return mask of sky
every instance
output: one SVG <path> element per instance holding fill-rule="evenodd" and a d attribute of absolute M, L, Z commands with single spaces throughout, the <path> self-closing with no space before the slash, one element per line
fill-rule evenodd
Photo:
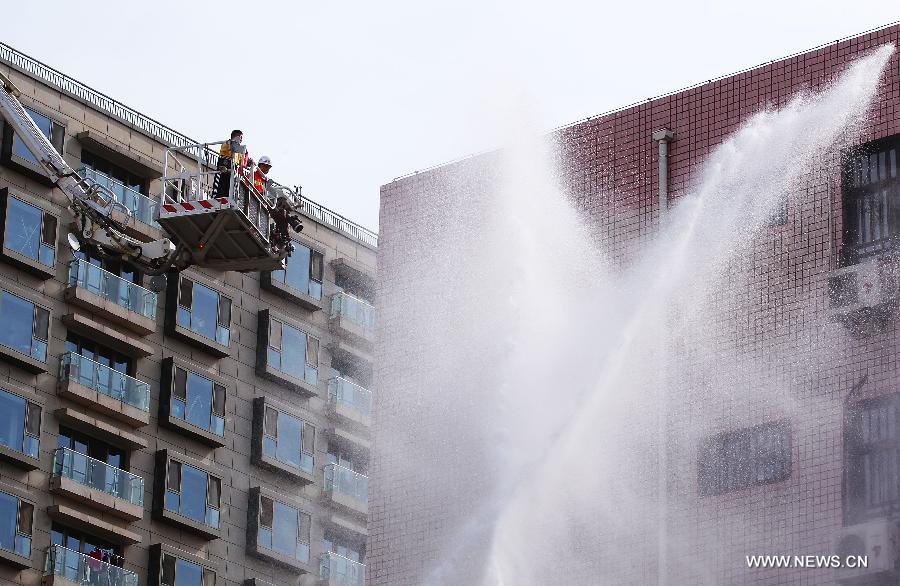
<path fill-rule="evenodd" d="M 343 2 L 121 1 L 50 1 L 9 4 L 4 11 L 0 40 L 198 141 L 221 140 L 234 128 L 242 128 L 251 154 L 273 158 L 272 177 L 287 185 L 302 185 L 304 195 L 367 227 L 377 229 L 379 188 L 393 178 L 474 153 L 502 146 L 510 128 L 522 125 L 545 130 L 900 20 L 900 5 L 894 0 L 864 2 L 758 0 L 752 3 L 684 1 L 600 2 L 497 0 Z"/>

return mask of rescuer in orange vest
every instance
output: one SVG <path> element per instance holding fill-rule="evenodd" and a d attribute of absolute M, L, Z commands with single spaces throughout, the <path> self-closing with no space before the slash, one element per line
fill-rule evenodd
<path fill-rule="evenodd" d="M 231 175 L 231 166 L 233 162 L 237 163 L 236 155 L 241 162 L 245 162 L 249 156 L 246 147 L 242 144 L 243 138 L 243 131 L 236 129 L 231 132 L 231 138 L 221 145 L 217 167 L 217 174 L 214 181 L 213 192 L 215 197 L 227 197 L 230 185 Z"/>
<path fill-rule="evenodd" d="M 262 156 L 257 165 L 253 178 L 254 186 L 258 193 L 264 196 L 267 194 L 268 183 L 268 179 L 267 175 L 272 166 L 270 157 L 266 156 Z"/>

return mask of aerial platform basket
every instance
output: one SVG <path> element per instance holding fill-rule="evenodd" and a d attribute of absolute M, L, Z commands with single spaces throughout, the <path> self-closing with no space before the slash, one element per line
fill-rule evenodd
<path fill-rule="evenodd" d="M 208 148 L 222 142 L 191 145 L 167 149 L 160 201 L 158 222 L 171 238 L 183 247 L 183 251 L 190 256 L 190 264 L 224 271 L 231 270 L 244 272 L 284 269 L 286 253 L 272 246 L 270 239 L 270 217 L 273 204 L 266 195 L 258 193 L 253 186 L 251 169 L 237 157 L 227 162 L 225 172 L 217 169 L 217 154 Z M 181 154 L 197 165 L 191 170 L 183 165 L 176 154 Z M 226 183 L 219 188 L 219 182 Z"/>

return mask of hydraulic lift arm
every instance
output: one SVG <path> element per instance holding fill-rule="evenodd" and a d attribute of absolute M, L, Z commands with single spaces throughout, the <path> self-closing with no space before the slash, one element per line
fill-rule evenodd
<path fill-rule="evenodd" d="M 65 162 L 62 156 L 37 126 L 18 99 L 20 92 L 8 77 L 0 73 L 0 113 L 31 154 L 37 159 L 38 163 L 65 195 L 74 218 L 71 230 L 80 245 L 93 245 L 105 254 L 126 260 L 138 266 L 147 274 L 161 274 L 171 267 L 179 252 L 170 239 L 164 238 L 147 243 L 126 236 L 122 225 L 112 219 L 112 209 L 120 208 L 129 216 L 127 208 L 115 200 L 114 196 L 107 188 L 84 179 Z"/>

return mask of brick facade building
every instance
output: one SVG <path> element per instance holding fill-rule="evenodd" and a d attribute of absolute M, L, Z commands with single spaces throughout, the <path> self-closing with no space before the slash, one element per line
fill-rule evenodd
<path fill-rule="evenodd" d="M 852 148 L 826 159 L 789 200 L 787 208 L 755 241 L 742 273 L 748 281 L 724 346 L 749 364 L 732 382 L 742 389 L 734 403 L 704 402 L 702 384 L 675 386 L 668 395 L 669 439 L 678 438 L 669 454 L 667 532 L 683 541 L 668 547 L 665 564 L 669 584 L 831 584 L 845 576 L 832 569 L 747 570 L 746 554 L 817 554 L 865 552 L 874 558 L 892 542 L 877 535 L 900 506 L 900 437 L 897 433 L 899 331 L 895 321 L 865 332 L 827 321 L 825 314 L 842 301 L 829 298 L 829 279 L 890 250 L 897 233 L 900 191 L 896 160 L 900 146 L 900 55 L 893 53 L 870 114 Z M 455 302 L 452 293 L 423 289 L 414 274 L 439 264 L 452 291 L 452 277 L 464 270 L 430 252 L 446 230 L 466 236 L 464 225 L 491 212 L 487 204 L 461 195 L 484 192 L 493 180 L 491 153 L 403 177 L 382 187 L 379 262 L 380 282 L 379 349 L 376 355 L 376 449 L 373 461 L 370 513 L 369 578 L 372 585 L 414 585 L 435 579 L 435 568 L 448 563 L 476 568 L 461 581 L 478 582 L 491 537 L 469 528 L 481 511 L 476 503 L 494 481 L 482 456 L 490 434 L 454 410 L 418 408 L 412 422 L 408 402 L 429 402 L 421 381 L 448 380 L 414 368 L 441 368 L 426 357 L 441 345 L 403 326 L 409 308 L 393 300 L 428 297 L 436 308 Z M 767 106 L 782 107 L 799 92 L 822 90 L 854 60 L 887 43 L 900 44 L 900 26 L 893 25 L 564 127 L 550 134 L 562 153 L 564 188 L 589 219 L 593 235 L 620 265 L 627 268 L 639 243 L 657 232 L 660 213 L 657 130 L 673 131 L 668 147 L 668 207 L 696 186 L 701 165 L 752 114 Z M 630 540 L 631 555 L 595 583 L 657 583 L 660 555 L 654 532 L 608 536 L 609 541 Z M 729 472 L 734 451 L 765 442 L 783 447 L 761 456 L 772 473 L 735 480 Z M 404 459 L 404 451 L 423 446 L 447 463 L 426 483 Z M 476 358 L 460 367 L 466 353 L 448 348 L 448 361 L 456 360 L 461 384 L 484 366 Z M 774 407 L 764 386 L 780 380 L 793 408 L 787 411 Z M 865 583 L 898 583 L 898 575 L 873 568 Z M 478 253 L 478 241 L 460 250 L 458 263 Z M 681 427 L 695 429 L 702 420 L 700 437 L 680 433 Z M 485 389 L 484 396 L 470 400 L 491 402 L 496 389 Z M 702 360 L 687 350 L 677 356 L 683 361 Z M 437 317 L 434 328 L 457 326 Z M 483 318 L 458 315 L 458 322 Z M 471 537 L 465 546 L 451 541 Z"/>
<path fill-rule="evenodd" d="M 71 217 L 66 200 L 4 123 L 0 173 L 0 313 L 3 323 L 0 329 L 0 503 L 0 584 L 221 586 L 241 584 L 362 584 L 364 580 L 370 391 L 376 235 L 312 201 L 303 202 L 304 227 L 286 271 L 237 273 L 191 269 L 169 276 L 165 291 L 152 292 L 149 278 L 130 266 L 66 245 Z M 72 167 L 105 186 L 131 214 L 130 235 L 147 242 L 162 235 L 154 219 L 166 148 L 195 141 L 0 43 L 0 68 L 22 91 L 21 102 Z"/>

